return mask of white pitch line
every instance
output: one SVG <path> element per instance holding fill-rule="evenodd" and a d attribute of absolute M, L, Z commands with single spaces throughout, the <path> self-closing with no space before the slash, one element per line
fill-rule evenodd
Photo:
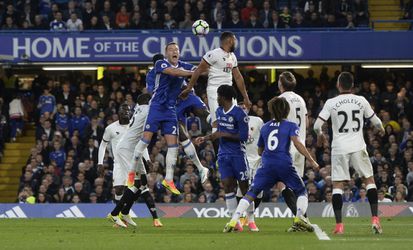
<path fill-rule="evenodd" d="M 331 240 L 327 234 L 323 231 L 322 230 L 317 224 L 312 224 L 312 225 L 314 229 L 314 231 L 319 240 Z"/>

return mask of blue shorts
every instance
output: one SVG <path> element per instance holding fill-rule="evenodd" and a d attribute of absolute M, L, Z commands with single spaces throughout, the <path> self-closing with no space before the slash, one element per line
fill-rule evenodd
<path fill-rule="evenodd" d="M 246 156 L 242 155 L 218 155 L 218 163 L 219 171 L 221 178 L 221 180 L 229 178 L 234 178 L 238 180 L 239 181 L 248 181 L 249 179 L 249 169 L 248 162 L 246 158 Z"/>
<path fill-rule="evenodd" d="M 179 99 L 177 104 L 176 109 L 178 120 L 185 123 L 185 119 L 186 119 L 185 115 L 186 113 L 191 111 L 194 109 L 207 109 L 207 107 L 205 103 L 201 100 L 201 98 L 196 95 L 192 92 L 191 92 L 185 100 Z"/>
<path fill-rule="evenodd" d="M 304 183 L 298 174 L 296 170 L 292 165 L 291 162 L 274 161 L 269 164 L 262 165 L 262 167 L 258 169 L 253 181 L 247 194 L 252 197 L 255 198 L 261 191 L 270 189 L 279 181 L 283 182 L 288 188 L 292 189 L 297 196 L 306 194 L 306 189 Z"/>
<path fill-rule="evenodd" d="M 178 125 L 175 107 L 167 107 L 159 105 L 150 105 L 147 118 L 145 124 L 144 131 L 148 131 L 156 134 L 160 128 L 163 135 L 178 135 Z"/>

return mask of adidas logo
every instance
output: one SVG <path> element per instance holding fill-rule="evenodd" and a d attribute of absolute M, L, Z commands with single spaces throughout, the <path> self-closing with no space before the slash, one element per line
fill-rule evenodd
<path fill-rule="evenodd" d="M 19 206 L 16 206 L 11 209 L 7 211 L 3 214 L 0 214 L 0 218 L 27 218 L 26 214 L 23 211 Z"/>
<path fill-rule="evenodd" d="M 57 218 L 83 218 L 85 217 L 83 213 L 81 212 L 77 206 L 73 206 L 66 210 L 65 210 L 61 213 L 56 215 Z"/>

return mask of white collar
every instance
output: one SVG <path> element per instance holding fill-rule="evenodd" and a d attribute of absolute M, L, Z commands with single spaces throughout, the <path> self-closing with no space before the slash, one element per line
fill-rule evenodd
<path fill-rule="evenodd" d="M 223 107 L 223 113 L 226 114 L 227 114 L 232 111 L 235 106 L 235 104 L 233 104 L 230 109 L 226 112 Z"/>

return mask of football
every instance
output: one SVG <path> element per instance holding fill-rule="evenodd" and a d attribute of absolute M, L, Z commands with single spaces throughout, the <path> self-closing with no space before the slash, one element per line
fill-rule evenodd
<path fill-rule="evenodd" d="M 198 20 L 194 22 L 192 26 L 192 31 L 194 35 L 200 36 L 204 36 L 208 34 L 209 30 L 209 25 L 206 21 L 202 20 Z"/>

